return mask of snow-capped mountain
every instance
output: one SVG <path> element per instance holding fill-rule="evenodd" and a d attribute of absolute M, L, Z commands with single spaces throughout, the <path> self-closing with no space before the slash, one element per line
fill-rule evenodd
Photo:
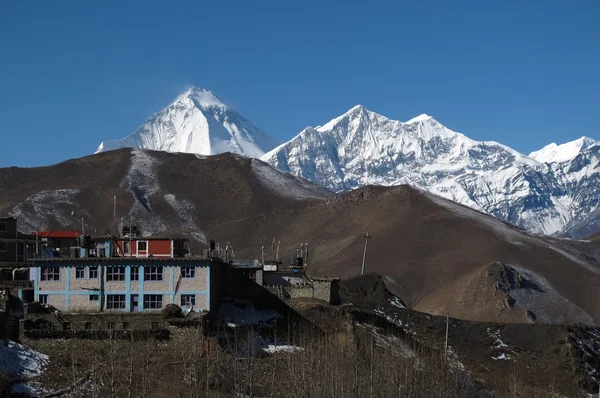
<path fill-rule="evenodd" d="M 552 143 L 537 151 L 530 153 L 528 156 L 540 162 L 545 163 L 561 162 L 568 161 L 573 159 L 584 150 L 598 143 L 594 140 L 588 137 L 582 137 L 578 139 L 564 144 L 558 145 L 556 143 Z"/>
<path fill-rule="evenodd" d="M 278 144 L 274 139 L 261 131 L 250 122 L 224 103 L 211 92 L 203 89 L 193 88 L 184 92 L 171 105 L 147 119 L 134 133 L 122 139 L 111 141 L 102 142 L 95 153 L 127 147 L 175 152 L 194 153 L 204 155 L 212 155 L 226 152 L 230 152 L 251 157 L 259 157 Z"/>
<path fill-rule="evenodd" d="M 370 111 L 359 105 L 324 125 L 316 128 L 308 127 L 290 141 L 265 154 L 263 160 L 283 170 L 321 184 L 337 192 L 354 189 L 368 184 L 389 185 L 408 184 L 487 213 L 536 233 L 557 234 L 568 232 L 570 226 L 582 220 L 598 206 L 600 191 L 599 145 L 584 139 L 577 154 L 572 148 L 577 144 L 567 144 L 551 155 L 549 150 L 539 152 L 539 161 L 496 142 L 478 142 L 447 128 L 428 115 L 421 115 L 406 122 L 395 121 Z M 565 160 L 559 163 L 545 164 L 552 157 Z"/>

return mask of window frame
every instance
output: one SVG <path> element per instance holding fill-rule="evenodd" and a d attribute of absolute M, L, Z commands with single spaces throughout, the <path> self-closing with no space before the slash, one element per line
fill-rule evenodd
<path fill-rule="evenodd" d="M 0 242 L 0 252 L 7 252 L 8 250 L 8 242 Z M 1 247 L 3 246 L 4 248 Z"/>
<path fill-rule="evenodd" d="M 97 279 L 99 275 L 98 270 L 98 266 L 89 266 L 88 269 L 88 278 L 91 279 Z M 94 275 L 93 273 L 94 271 Z M 93 275 L 95 276 L 92 276 Z"/>
<path fill-rule="evenodd" d="M 47 282 L 60 282 L 61 278 L 60 279 L 61 274 L 59 266 L 44 266 L 46 267 L 41 267 L 40 272 L 40 281 Z"/>
<path fill-rule="evenodd" d="M 180 301 L 181 307 L 190 307 L 188 306 L 195 307 L 196 305 L 196 295 L 194 294 L 181 294 L 180 297 Z M 191 301 L 191 306 L 190 304 L 188 301 Z M 184 300 L 184 298 L 187 299 L 189 300 Z"/>
<path fill-rule="evenodd" d="M 159 310 L 163 308 L 164 300 L 164 296 L 161 294 L 144 294 L 143 299 L 143 306 L 144 310 L 148 309 L 149 310 Z"/>
<path fill-rule="evenodd" d="M 180 274 L 182 278 L 187 279 L 195 279 L 196 277 L 197 272 L 196 267 L 192 266 L 181 266 L 180 269 Z M 193 275 L 188 275 L 188 273 L 190 273 Z"/>
<path fill-rule="evenodd" d="M 164 267 L 144 267 L 144 281 L 164 281 Z"/>
<path fill-rule="evenodd" d="M 136 252 L 140 253 L 138 252 L 142 251 L 147 252 L 148 250 L 148 241 L 146 240 L 138 240 L 136 246 Z M 142 244 L 146 247 L 142 248 L 140 247 L 141 243 Z"/>
<path fill-rule="evenodd" d="M 8 223 L 4 221 L 3 221 L 1 222 L 0 223 L 0 233 L 7 232 L 8 232 Z"/>
<path fill-rule="evenodd" d="M 106 282 L 122 282 L 126 281 L 126 267 L 124 266 L 118 266 L 114 267 L 107 267 L 106 276 Z"/>
<path fill-rule="evenodd" d="M 84 266 L 76 266 L 75 269 L 75 279 L 86 279 L 86 267 Z M 79 276 L 79 272 L 82 271 L 82 276 Z"/>
<path fill-rule="evenodd" d="M 109 310 L 121 310 L 126 309 L 126 295 L 124 294 L 107 294 L 106 297 L 106 309 Z M 119 306 L 115 306 L 115 304 L 119 304 Z"/>
<path fill-rule="evenodd" d="M 139 267 L 136 267 L 132 266 L 131 268 L 130 266 L 130 281 L 139 281 Z"/>
<path fill-rule="evenodd" d="M 90 302 L 94 302 L 99 301 L 99 294 L 90 294 L 88 297 Z"/>
<path fill-rule="evenodd" d="M 48 294 L 38 294 L 38 302 L 41 304 L 48 304 Z"/>

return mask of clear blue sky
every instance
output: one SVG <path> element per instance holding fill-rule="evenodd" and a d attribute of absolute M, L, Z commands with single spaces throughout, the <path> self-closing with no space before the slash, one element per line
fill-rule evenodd
<path fill-rule="evenodd" d="M 93 153 L 100 141 L 127 136 L 152 114 L 168 104 L 190 84 L 210 89 L 252 122 L 283 142 L 308 125 L 321 125 L 359 103 L 393 119 L 406 120 L 425 112 L 445 125 L 478 140 L 497 140 L 526 154 L 552 141 L 565 142 L 586 135 L 600 140 L 600 1 L 553 0 L 405 1 L 376 2 L 280 1 L 0 1 L 0 167 L 45 165 Z"/>

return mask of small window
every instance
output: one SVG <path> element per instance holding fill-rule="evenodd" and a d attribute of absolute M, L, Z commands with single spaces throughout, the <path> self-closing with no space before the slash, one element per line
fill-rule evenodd
<path fill-rule="evenodd" d="M 162 309 L 163 305 L 163 296 L 161 295 L 144 295 L 144 309 Z"/>
<path fill-rule="evenodd" d="M 48 295 L 44 294 L 39 294 L 38 297 L 38 302 L 42 304 L 48 304 Z"/>
<path fill-rule="evenodd" d="M 185 307 L 195 306 L 196 304 L 196 299 L 195 295 L 187 294 L 182 294 L 181 297 L 181 305 L 182 307 L 186 306 Z"/>
<path fill-rule="evenodd" d="M 146 251 L 147 249 L 147 241 L 138 241 L 137 243 L 137 247 L 138 251 Z"/>
<path fill-rule="evenodd" d="M 161 267 L 146 267 L 144 270 L 144 280 L 147 281 L 162 281 L 163 279 L 163 268 Z"/>
<path fill-rule="evenodd" d="M 125 301 L 125 295 L 106 295 L 106 308 L 110 310 L 111 309 L 124 309 L 126 308 Z"/>
<path fill-rule="evenodd" d="M 108 267 L 107 270 L 106 280 L 109 281 L 125 281 L 125 267 Z"/>
<path fill-rule="evenodd" d="M 98 277 L 98 267 L 96 266 L 90 266 L 89 269 L 89 279 L 97 279 Z"/>
<path fill-rule="evenodd" d="M 89 301 L 98 301 L 99 299 L 99 295 L 97 294 L 92 294 L 90 295 L 89 296 Z"/>
<path fill-rule="evenodd" d="M 6 252 L 7 250 L 7 242 L 0 242 L 0 252 Z"/>
<path fill-rule="evenodd" d="M 92 322 L 85 322 L 84 324 L 84 328 L 87 330 L 91 330 L 92 328 Z"/>
<path fill-rule="evenodd" d="M 7 230 L 7 223 L 5 222 L 0 222 L 0 232 L 6 232 Z"/>
<path fill-rule="evenodd" d="M 181 267 L 181 274 L 182 278 L 195 278 L 196 276 L 196 268 L 194 267 Z"/>
<path fill-rule="evenodd" d="M 43 281 L 59 281 L 60 279 L 60 268 L 58 267 L 42 267 L 41 270 L 40 280 Z"/>
<path fill-rule="evenodd" d="M 139 267 L 133 267 L 131 268 L 130 269 L 130 280 L 133 281 L 138 281 L 139 279 Z"/>
<path fill-rule="evenodd" d="M 76 267 L 76 279 L 84 279 L 85 277 L 85 267 Z"/>

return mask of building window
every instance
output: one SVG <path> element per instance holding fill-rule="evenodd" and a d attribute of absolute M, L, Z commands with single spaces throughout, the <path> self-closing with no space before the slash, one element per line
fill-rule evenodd
<path fill-rule="evenodd" d="M 139 279 L 139 267 L 131 267 L 130 270 L 131 274 L 130 275 L 130 280 L 133 281 L 138 281 Z"/>
<path fill-rule="evenodd" d="M 76 267 L 76 279 L 84 279 L 85 277 L 85 267 Z"/>
<path fill-rule="evenodd" d="M 92 328 L 92 322 L 85 322 L 84 324 L 84 328 L 87 330 L 91 330 Z"/>
<path fill-rule="evenodd" d="M 144 295 L 144 309 L 162 309 L 163 305 L 163 296 L 161 295 Z"/>
<path fill-rule="evenodd" d="M 60 268 L 58 267 L 42 267 L 41 270 L 41 275 L 40 277 L 41 281 L 59 281 L 60 279 Z"/>
<path fill-rule="evenodd" d="M 48 295 L 44 294 L 39 294 L 38 297 L 38 302 L 42 304 L 48 304 Z"/>
<path fill-rule="evenodd" d="M 5 222 L 0 222 L 0 232 L 7 232 L 7 223 Z"/>
<path fill-rule="evenodd" d="M 90 266 L 89 269 L 89 279 L 97 279 L 98 277 L 98 267 L 96 266 Z"/>
<path fill-rule="evenodd" d="M 89 296 L 89 301 L 98 301 L 99 299 L 99 295 L 97 294 L 92 294 L 90 295 Z"/>
<path fill-rule="evenodd" d="M 196 268 L 194 267 L 181 267 L 181 274 L 182 278 L 195 278 L 196 276 Z"/>
<path fill-rule="evenodd" d="M 126 301 L 126 296 L 124 295 L 106 295 L 106 308 L 109 309 L 125 309 L 126 307 L 125 303 Z"/>
<path fill-rule="evenodd" d="M 187 294 L 182 294 L 181 297 L 181 305 L 182 307 L 185 306 L 187 307 L 196 305 L 196 299 L 195 295 Z"/>
<path fill-rule="evenodd" d="M 163 268 L 161 267 L 146 267 L 144 270 L 144 280 L 147 281 L 162 281 L 163 279 Z"/>
<path fill-rule="evenodd" d="M 106 280 L 109 281 L 125 281 L 125 267 L 108 267 L 107 270 Z"/>
<path fill-rule="evenodd" d="M 126 242 L 122 242 L 124 243 L 123 250 L 124 254 L 126 254 L 130 253 L 130 245 L 128 241 L 124 241 Z"/>
<path fill-rule="evenodd" d="M 0 242 L 0 251 L 2 252 L 6 252 L 7 250 L 7 242 Z"/>
<path fill-rule="evenodd" d="M 115 322 L 109 322 L 108 321 L 107 326 L 109 330 L 114 330 L 115 328 Z"/>
<path fill-rule="evenodd" d="M 147 241 L 138 241 L 137 244 L 137 248 L 138 252 L 141 251 L 147 251 Z"/>

